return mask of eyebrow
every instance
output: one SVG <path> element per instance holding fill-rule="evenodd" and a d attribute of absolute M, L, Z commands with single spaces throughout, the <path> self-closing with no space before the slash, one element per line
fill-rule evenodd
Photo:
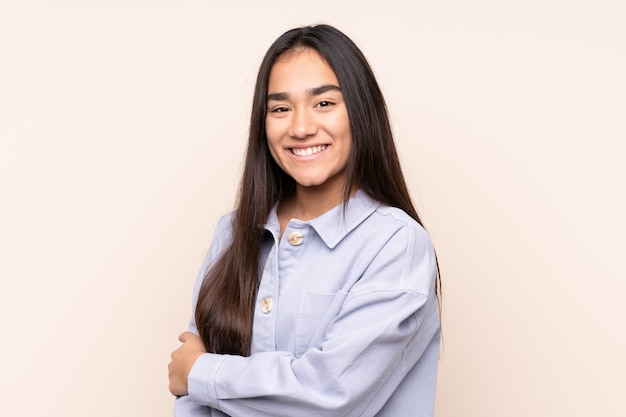
<path fill-rule="evenodd" d="M 341 92 L 341 88 L 337 85 L 327 84 L 329 85 L 324 85 L 317 87 L 311 88 L 306 90 L 307 95 L 312 96 L 317 96 L 325 93 L 329 91 L 337 91 Z M 277 93 L 271 93 L 267 95 L 267 102 L 272 100 L 277 101 L 283 101 L 289 99 L 289 94 L 285 92 L 279 92 Z"/>

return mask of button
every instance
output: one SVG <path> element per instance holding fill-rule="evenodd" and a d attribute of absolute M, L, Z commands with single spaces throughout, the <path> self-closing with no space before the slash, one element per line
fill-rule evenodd
<path fill-rule="evenodd" d="M 294 246 L 296 246 L 300 245 L 303 241 L 303 236 L 301 233 L 297 232 L 293 232 L 289 234 L 288 239 L 289 243 Z"/>
<path fill-rule="evenodd" d="M 273 305 L 273 300 L 270 298 L 265 298 L 262 300 L 261 307 L 261 311 L 266 314 L 270 313 L 272 311 Z"/>

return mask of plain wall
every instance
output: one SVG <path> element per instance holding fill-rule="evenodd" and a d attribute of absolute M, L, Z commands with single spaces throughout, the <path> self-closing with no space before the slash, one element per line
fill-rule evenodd
<path fill-rule="evenodd" d="M 412 193 L 438 250 L 444 289 L 444 348 L 441 354 L 436 417 L 624 416 L 626 330 L 624 241 L 626 237 L 626 76 L 626 3 L 622 1 L 400 1 L 232 2 L 143 0 L 139 1 L 1 1 L 0 6 L 0 393 L 0 416 L 171 416 L 173 400 L 167 389 L 167 362 L 189 318 L 192 284 L 218 218 L 233 206 L 247 130 L 252 88 L 260 60 L 273 39 L 293 26 L 319 22 L 334 24 L 354 39 L 369 59 L 388 101 L 399 150 Z"/>

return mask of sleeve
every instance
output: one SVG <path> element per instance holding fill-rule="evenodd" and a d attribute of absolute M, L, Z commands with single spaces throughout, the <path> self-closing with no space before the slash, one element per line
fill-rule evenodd
<path fill-rule="evenodd" d="M 189 376 L 189 396 L 197 403 L 221 410 L 231 416 L 244 416 L 373 416 L 377 414 L 428 347 L 438 343 L 439 327 L 438 309 L 434 289 L 436 270 L 434 252 L 427 234 L 422 228 L 406 228 L 397 232 L 376 255 L 364 274 L 349 292 L 341 293 L 343 299 L 335 317 L 326 328 L 320 348 L 311 348 L 297 358 L 289 352 L 260 352 L 247 357 L 207 353 L 201 356 L 194 365 Z"/>
<path fill-rule="evenodd" d="M 229 214 L 224 216 L 217 223 L 210 248 L 202 263 L 197 276 L 196 279 L 192 296 L 192 312 L 188 328 L 189 331 L 197 335 L 198 332 L 195 321 L 195 309 L 197 302 L 200 288 L 203 282 L 206 273 L 219 258 L 224 251 L 229 246 L 232 227 L 232 213 Z"/>
<path fill-rule="evenodd" d="M 230 240 L 232 213 L 221 218 L 217 223 L 212 241 L 211 246 L 204 259 L 199 270 L 195 283 L 192 298 L 192 313 L 188 327 L 188 331 L 198 334 L 198 332 L 195 321 L 195 316 L 194 312 L 198 297 L 198 294 L 207 270 L 209 269 L 227 247 L 227 245 Z M 200 405 L 192 400 L 189 396 L 180 396 L 175 400 L 174 409 L 174 415 L 177 417 L 209 417 L 213 416 L 212 410 L 208 407 Z"/>
<path fill-rule="evenodd" d="M 213 410 L 208 407 L 200 405 L 195 402 L 187 395 L 185 396 L 181 396 L 176 398 L 174 406 L 174 417 L 213 417 Z"/>

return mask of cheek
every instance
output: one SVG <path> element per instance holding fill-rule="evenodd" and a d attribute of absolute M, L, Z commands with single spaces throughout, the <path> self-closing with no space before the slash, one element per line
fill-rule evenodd
<path fill-rule="evenodd" d="M 271 141 L 268 138 L 267 142 L 270 154 L 274 160 L 274 161 L 278 163 L 279 161 L 277 157 L 277 153 L 275 148 Z"/>
<path fill-rule="evenodd" d="M 279 132 L 279 127 L 276 121 L 270 120 L 266 120 L 265 129 L 266 136 L 268 143 L 272 148 L 273 144 L 279 143 L 278 142 L 278 138 L 280 137 Z"/>
<path fill-rule="evenodd" d="M 266 126 L 266 138 L 269 151 L 274 161 L 278 163 L 277 150 L 277 146 L 278 146 L 275 139 L 276 136 L 272 134 L 272 132 L 268 126 Z"/>
<path fill-rule="evenodd" d="M 344 138 L 351 140 L 351 129 L 348 115 L 346 110 L 342 113 L 338 113 L 332 121 L 332 125 L 334 130 L 339 137 Z"/>

